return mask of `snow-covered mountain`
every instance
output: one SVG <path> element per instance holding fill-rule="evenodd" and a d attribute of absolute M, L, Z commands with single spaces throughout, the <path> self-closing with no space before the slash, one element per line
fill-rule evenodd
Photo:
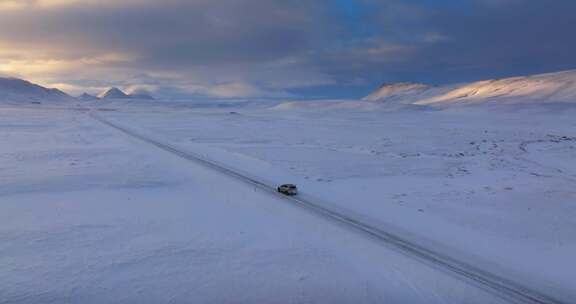
<path fill-rule="evenodd" d="M 567 103 L 576 104 L 576 69 L 562 72 L 543 74 L 529 76 L 490 80 L 455 85 L 437 86 L 430 86 L 419 84 L 407 84 L 385 85 L 362 100 L 366 101 L 397 104 L 410 104 L 446 107 L 454 105 L 478 105 L 482 104 L 495 105 L 558 103 Z"/>
<path fill-rule="evenodd" d="M 98 100 L 98 97 L 95 96 L 87 93 L 84 93 L 78 97 L 80 100 L 85 101 L 93 101 Z"/>
<path fill-rule="evenodd" d="M 129 95 L 125 93 L 121 90 L 115 87 L 113 87 L 98 95 L 98 98 L 103 99 L 129 99 L 130 97 Z"/>
<path fill-rule="evenodd" d="M 132 93 L 128 94 L 121 90 L 115 87 L 114 87 L 105 91 L 98 95 L 98 98 L 102 100 L 115 100 L 124 99 L 147 100 L 155 100 L 148 92 L 144 91 L 136 91 Z"/>
<path fill-rule="evenodd" d="M 0 78 L 0 102 L 5 103 L 28 103 L 61 102 L 71 101 L 74 99 L 65 93 L 57 89 L 46 88 L 21 79 L 13 78 Z"/>

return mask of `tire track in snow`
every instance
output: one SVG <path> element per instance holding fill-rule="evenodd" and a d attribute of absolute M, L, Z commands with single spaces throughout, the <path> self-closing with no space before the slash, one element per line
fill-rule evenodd
<path fill-rule="evenodd" d="M 291 202 L 327 219 L 334 221 L 383 243 L 402 253 L 473 284 L 478 287 L 501 297 L 513 303 L 548 304 L 560 304 L 564 303 L 559 300 L 506 279 L 490 273 L 463 262 L 444 255 L 411 242 L 399 236 L 364 223 L 354 218 L 330 209 L 314 202 L 298 196 L 294 197 L 286 196 L 278 193 L 276 187 L 241 173 L 216 162 L 209 160 L 195 153 L 181 150 L 174 146 L 161 142 L 103 118 L 94 111 L 90 111 L 89 116 L 103 124 L 129 136 L 137 139 L 186 160 L 194 162 L 258 188 L 281 199 Z"/>

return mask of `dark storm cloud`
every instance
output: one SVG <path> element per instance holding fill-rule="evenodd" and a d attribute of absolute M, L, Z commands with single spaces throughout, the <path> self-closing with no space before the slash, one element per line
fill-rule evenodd
<path fill-rule="evenodd" d="M 42 44 L 57 48 L 67 48 L 85 50 L 105 48 L 120 51 L 129 51 L 154 60 L 175 60 L 181 63 L 205 63 L 206 61 L 266 59 L 280 57 L 309 47 L 316 20 L 312 18 L 316 7 L 304 1 L 260 1 L 256 0 L 184 1 L 171 0 L 163 1 L 141 0 L 98 5 L 98 1 L 49 9 L 32 9 L 4 12 L 0 21 L 0 39 L 29 45 Z"/>
<path fill-rule="evenodd" d="M 417 81 L 433 83 L 454 82 L 553 71 L 576 68 L 576 41 L 573 37 L 573 31 L 576 27 L 576 18 L 572 17 L 576 9 L 576 0 L 492 0 L 458 1 L 439 0 L 437 1 L 365 1 L 363 2 L 380 8 L 366 15 L 363 22 L 368 22 L 379 32 L 373 35 L 373 48 L 380 44 L 386 46 L 403 46 L 404 51 L 389 55 L 389 61 L 381 60 L 385 55 L 376 58 L 368 56 L 357 50 L 339 54 L 354 64 L 347 65 L 335 65 L 329 61 L 323 64 L 335 70 L 331 72 L 338 75 L 348 75 L 362 78 L 369 82 L 373 79 L 388 81 Z"/>
<path fill-rule="evenodd" d="M 576 19 L 573 14 L 576 10 L 576 1 L 568 0 L 549 0 L 513 1 L 503 1 L 501 5 L 475 10 L 468 14 L 450 14 L 446 15 L 439 12 L 433 19 L 435 26 L 450 37 L 449 41 L 435 46 L 429 49 L 430 56 L 444 54 L 439 62 L 448 68 L 468 74 L 477 73 L 496 76 L 505 74 L 532 73 L 576 67 L 576 61 L 573 55 L 576 51 L 576 41 L 573 37 L 573 32 L 576 27 Z"/>
<path fill-rule="evenodd" d="M 156 1 L 150 0 L 98 1 L 52 0 L 26 1 L 0 0 L 0 73 L 3 62 L 10 62 L 13 71 L 22 65 L 23 75 L 76 87 L 97 89 L 115 83 L 156 87 L 162 92 L 172 92 L 232 97 L 236 91 L 240 95 L 287 96 L 294 94 L 329 96 L 360 96 L 382 81 L 416 81 L 438 83 L 469 80 L 575 68 L 576 40 L 570 35 L 576 24 L 572 14 L 576 9 L 576 0 L 351 0 L 323 1 L 285 0 L 200 0 L 194 1 L 174 0 Z M 47 59 L 46 71 L 42 71 L 43 63 Z"/>

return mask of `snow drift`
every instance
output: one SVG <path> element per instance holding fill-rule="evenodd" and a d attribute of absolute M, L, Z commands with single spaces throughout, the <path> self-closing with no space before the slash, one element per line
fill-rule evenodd
<path fill-rule="evenodd" d="M 52 89 L 43 87 L 21 79 L 13 78 L 0 78 L 0 102 L 5 103 L 32 103 L 55 102 L 73 101 L 73 98 L 65 93 L 57 89 Z"/>

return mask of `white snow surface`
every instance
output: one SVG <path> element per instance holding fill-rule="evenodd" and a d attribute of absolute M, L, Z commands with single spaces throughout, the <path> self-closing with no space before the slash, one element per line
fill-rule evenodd
<path fill-rule="evenodd" d="M 504 303 L 500 300 L 480 289 L 394 251 L 342 226 L 335 224 L 230 178 L 179 158 L 115 131 L 90 118 L 85 112 L 54 108 L 30 109 L 0 108 L 0 172 L 0 303 L 383 303 Z M 115 113 L 102 112 L 111 119 L 124 119 L 187 146 L 192 135 L 205 149 L 214 149 L 232 162 L 266 170 L 272 167 L 265 161 L 219 149 L 220 128 L 230 123 L 241 122 L 244 118 L 218 111 L 199 113 L 192 111 L 180 117 L 180 109 L 165 109 L 165 116 L 140 108 L 137 115 L 133 109 Z M 243 136 L 231 143 L 258 144 L 258 136 L 253 141 Z M 260 123 L 282 119 L 273 116 L 257 118 Z M 212 137 L 214 147 L 202 145 Z M 185 125 L 196 118 L 198 125 Z M 195 133 L 213 127 L 214 131 Z M 281 172 L 281 165 L 270 172 Z M 283 179 L 293 178 L 287 171 Z M 171 124 L 173 118 L 183 119 Z"/>
<path fill-rule="evenodd" d="M 337 100 L 312 102 L 210 101 L 195 102 L 110 100 L 73 105 L 0 106 L 0 285 L 0 303 L 489 303 L 500 304 L 501 300 L 440 270 L 431 267 L 361 235 L 209 169 L 184 160 L 114 130 L 90 118 L 86 111 L 94 108 L 107 119 L 185 151 L 190 151 L 271 184 L 296 183 L 303 194 L 324 205 L 428 248 L 570 303 L 576 302 L 576 271 L 572 265 L 576 250 L 576 123 L 570 86 L 553 84 L 552 78 L 567 84 L 574 71 L 492 82 L 491 88 L 506 83 L 499 98 L 478 88 L 482 103 L 471 97 L 430 102 L 378 102 Z M 432 101 L 432 88 L 398 89 L 392 95 L 418 94 Z M 511 89 L 533 81 L 541 88 L 531 95 L 519 93 L 536 89 Z M 463 107 L 459 104 L 488 104 L 484 107 Z M 495 102 L 507 107 L 492 107 Z"/>
<path fill-rule="evenodd" d="M 576 271 L 569 266 L 576 251 L 575 223 L 576 209 L 576 124 L 573 111 L 550 111 L 504 112 L 479 110 L 475 108 L 438 111 L 414 111 L 410 108 L 391 111 L 376 111 L 364 108 L 334 108 L 331 101 L 304 108 L 277 106 L 270 109 L 240 105 L 236 108 L 229 104 L 210 107 L 146 110 L 133 104 L 129 107 L 105 113 L 109 118 L 133 126 L 158 138 L 276 184 L 288 182 L 298 184 L 303 192 L 317 198 L 328 206 L 354 214 L 366 222 L 409 238 L 428 247 L 510 279 L 572 299 L 576 299 Z"/>

